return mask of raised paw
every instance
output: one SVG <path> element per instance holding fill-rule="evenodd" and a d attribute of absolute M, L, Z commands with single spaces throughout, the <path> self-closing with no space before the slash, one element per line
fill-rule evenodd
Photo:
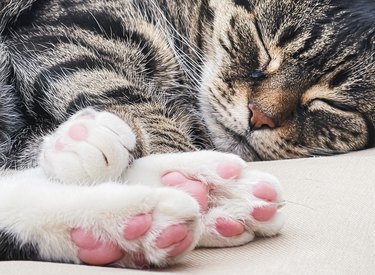
<path fill-rule="evenodd" d="M 120 177 L 129 164 L 131 156 L 131 152 L 135 146 L 135 136 L 129 126 L 122 120 L 118 117 L 108 112 L 98 112 L 91 109 L 84 109 L 73 116 L 59 127 L 54 133 L 46 138 L 43 144 L 39 160 L 40 164 L 48 176 L 55 178 L 67 183 L 83 183 L 102 182 L 106 180 L 115 180 Z"/>
<path fill-rule="evenodd" d="M 128 178 L 132 181 L 136 176 L 135 172 L 141 167 L 151 170 L 147 177 L 147 182 L 154 182 L 159 181 L 161 185 L 175 187 L 188 193 L 199 203 L 202 216 L 201 220 L 204 230 L 199 245 L 209 247 L 221 247 L 242 245 L 254 239 L 254 235 L 265 236 L 272 236 L 278 234 L 284 223 L 284 218 L 279 209 L 283 204 L 282 191 L 277 179 L 271 175 L 251 170 L 249 165 L 236 156 L 222 153 L 202 151 L 200 152 L 152 156 L 139 161 L 128 171 Z"/>

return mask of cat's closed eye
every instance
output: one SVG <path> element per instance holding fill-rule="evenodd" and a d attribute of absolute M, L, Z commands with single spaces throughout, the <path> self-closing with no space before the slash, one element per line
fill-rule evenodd
<path fill-rule="evenodd" d="M 339 110 L 344 111 L 353 111 L 351 107 L 340 102 L 322 98 L 316 98 L 311 100 L 307 103 L 304 103 L 304 107 L 310 109 L 320 109 L 318 108 L 328 109 L 330 108 Z"/>
<path fill-rule="evenodd" d="M 372 123 L 368 123 L 369 117 L 373 117 L 374 108 L 373 104 L 375 85 L 370 75 L 375 75 L 375 68 L 368 37 L 372 35 L 369 14 L 348 2 L 343 3 L 335 2 L 330 5 L 310 5 L 310 1 L 301 1 L 294 5 L 289 5 L 282 1 L 265 0 L 253 5 L 252 9 L 245 9 L 242 4 L 238 4 L 224 11 L 217 7 L 214 14 L 221 20 L 213 23 L 214 31 L 221 39 L 217 44 L 215 60 L 206 68 L 201 97 L 204 107 L 205 116 L 210 118 L 207 126 L 216 136 L 225 137 L 226 142 L 216 141 L 226 150 L 236 149 L 239 154 L 250 151 L 255 153 L 255 159 L 291 158 L 305 156 L 342 153 L 364 148 L 370 144 L 368 138 Z M 338 15 L 337 10 L 355 15 L 356 21 Z M 227 19 L 229 28 L 224 23 Z M 233 134 L 239 136 L 233 139 Z"/>

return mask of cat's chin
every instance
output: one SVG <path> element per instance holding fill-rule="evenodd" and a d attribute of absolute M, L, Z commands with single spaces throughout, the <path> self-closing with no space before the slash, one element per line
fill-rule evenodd
<path fill-rule="evenodd" d="M 258 161 L 262 160 L 258 153 L 250 143 L 249 137 L 246 132 L 242 134 L 238 133 L 237 132 L 226 127 L 221 123 L 215 120 L 210 117 L 206 118 L 206 125 L 209 130 L 211 140 L 214 146 L 215 150 L 223 152 L 232 153 L 238 155 L 246 161 Z"/>
<path fill-rule="evenodd" d="M 263 160 L 263 159 L 258 153 L 250 144 L 246 139 L 240 140 L 227 136 L 229 137 L 223 138 L 214 138 L 213 141 L 216 149 L 219 151 L 231 153 L 238 155 L 244 160 L 250 162 Z"/>

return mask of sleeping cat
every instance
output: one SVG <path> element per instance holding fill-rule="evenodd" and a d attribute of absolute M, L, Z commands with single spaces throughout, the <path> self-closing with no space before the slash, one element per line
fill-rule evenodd
<path fill-rule="evenodd" d="M 41 260 L 127 267 L 162 266 L 174 263 L 196 246 L 221 247 L 242 245 L 251 241 L 255 235 L 274 236 L 281 228 L 285 220 L 278 209 L 283 205 L 282 191 L 277 179 L 267 174 L 251 170 L 245 161 L 268 160 L 338 154 L 372 147 L 374 142 L 375 102 L 374 20 L 375 5 L 372 0 L 349 1 L 345 0 L 182 0 L 5 0 L 0 5 L 0 137 L 3 172 L 0 183 L 0 260 Z"/>

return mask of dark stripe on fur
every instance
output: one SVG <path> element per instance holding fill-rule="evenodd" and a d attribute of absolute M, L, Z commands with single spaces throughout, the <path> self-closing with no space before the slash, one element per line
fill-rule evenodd
<path fill-rule="evenodd" d="M 317 39 L 319 39 L 322 34 L 323 30 L 323 26 L 316 24 L 311 31 L 310 34 L 309 38 L 305 41 L 303 46 L 297 51 L 293 54 L 293 58 L 295 59 L 299 59 L 302 54 L 312 49 Z"/>
<path fill-rule="evenodd" d="M 32 110 L 34 113 L 45 118 L 51 118 L 49 112 L 45 109 L 43 104 L 45 97 L 49 97 L 49 93 L 45 93 L 45 89 L 48 89 L 49 80 L 63 78 L 80 70 L 87 70 L 109 68 L 111 67 L 106 64 L 104 64 L 97 59 L 93 58 L 90 56 L 80 56 L 79 58 L 64 62 L 56 65 L 41 72 L 36 79 L 33 86 L 34 94 L 34 106 Z"/>
<path fill-rule="evenodd" d="M 298 27 L 294 26 L 289 26 L 285 28 L 280 35 L 279 38 L 277 45 L 277 46 L 281 47 L 285 47 L 287 44 L 291 42 L 295 39 L 302 33 L 302 29 Z"/>
<path fill-rule="evenodd" d="M 147 103 L 151 101 L 151 99 L 143 95 L 141 91 L 137 91 L 135 87 L 118 87 L 118 88 L 111 90 L 106 91 L 101 94 L 92 94 L 82 93 L 78 95 L 74 100 L 70 102 L 67 108 L 67 113 L 72 114 L 87 107 L 104 107 L 107 105 L 117 104 L 128 105 L 134 105 L 143 103 Z"/>
<path fill-rule="evenodd" d="M 364 118 L 366 122 L 368 137 L 368 141 L 366 147 L 366 149 L 373 148 L 375 145 L 375 126 L 372 120 L 367 117 L 364 117 Z"/>
<path fill-rule="evenodd" d="M 242 7 L 246 10 L 250 12 L 252 9 L 252 7 L 249 0 L 234 0 L 234 3 L 237 5 Z"/>
<path fill-rule="evenodd" d="M 146 69 L 146 73 L 150 78 L 157 71 L 159 65 L 156 59 L 158 52 L 152 44 L 141 32 L 134 30 L 130 30 L 125 27 L 121 19 L 109 14 L 104 11 L 81 11 L 77 12 L 73 12 L 65 16 L 61 17 L 51 25 L 59 25 L 63 24 L 68 27 L 76 26 L 82 29 L 88 30 L 101 35 L 107 38 L 121 40 L 125 42 L 129 41 L 139 48 L 145 59 Z"/>
<path fill-rule="evenodd" d="M 197 40 L 197 47 L 202 50 L 204 45 L 203 41 L 204 29 L 205 25 L 209 25 L 213 22 L 215 17 L 214 12 L 211 8 L 209 8 L 208 2 L 207 0 L 203 0 L 199 10 L 199 17 L 202 19 L 198 21 L 197 30 L 198 37 Z"/>
<path fill-rule="evenodd" d="M 38 260 L 38 250 L 36 246 L 30 243 L 22 243 L 13 235 L 4 231 L 0 231 L 0 261 L 19 260 Z"/>

